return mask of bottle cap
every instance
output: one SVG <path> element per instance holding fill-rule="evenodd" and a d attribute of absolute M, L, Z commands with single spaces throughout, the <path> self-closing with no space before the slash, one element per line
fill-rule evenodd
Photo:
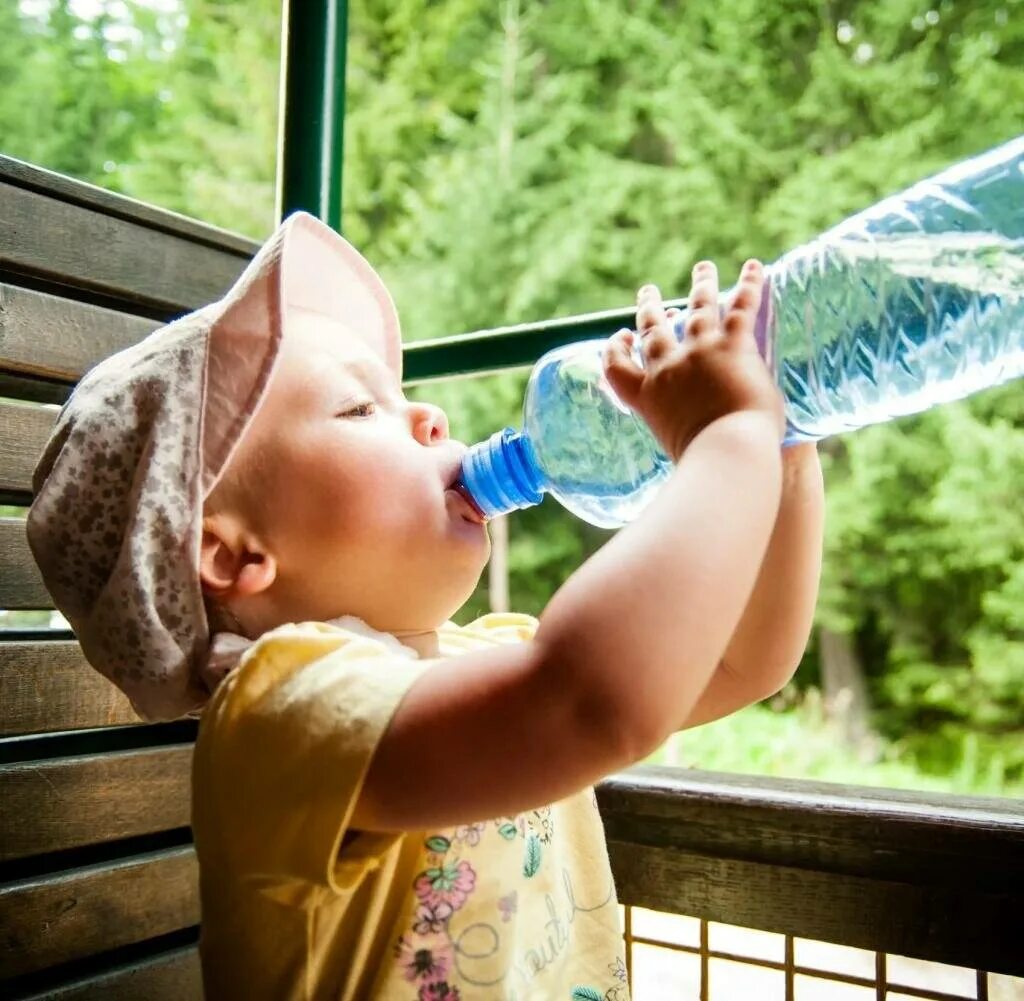
<path fill-rule="evenodd" d="M 481 512 L 488 518 L 539 504 L 544 496 L 543 478 L 527 437 L 513 428 L 506 427 L 486 440 L 470 448 L 463 459 L 462 474 L 459 485 Z"/>

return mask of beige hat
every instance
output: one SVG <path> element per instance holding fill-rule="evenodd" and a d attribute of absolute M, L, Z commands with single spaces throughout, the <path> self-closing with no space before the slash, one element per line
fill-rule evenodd
<path fill-rule="evenodd" d="M 146 720 L 172 719 L 202 708 L 221 676 L 206 665 L 210 635 L 198 574 L 203 506 L 265 397 L 292 309 L 299 308 L 341 321 L 376 350 L 400 379 L 402 360 L 399 320 L 389 293 L 374 269 L 347 241 L 311 215 L 300 212 L 289 217 L 268 240 L 224 298 L 155 331 L 140 342 L 104 360 L 84 376 L 63 408 L 33 476 L 34 501 L 27 516 L 28 541 L 51 597 L 72 626 L 88 661 L 126 693 L 137 713 Z"/>

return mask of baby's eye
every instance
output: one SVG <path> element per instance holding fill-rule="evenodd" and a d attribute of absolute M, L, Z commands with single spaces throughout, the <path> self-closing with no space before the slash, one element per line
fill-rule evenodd
<path fill-rule="evenodd" d="M 368 401 L 357 404 L 349 409 L 338 414 L 337 416 L 344 417 L 367 417 L 372 415 L 375 411 L 375 405 L 372 401 Z"/>

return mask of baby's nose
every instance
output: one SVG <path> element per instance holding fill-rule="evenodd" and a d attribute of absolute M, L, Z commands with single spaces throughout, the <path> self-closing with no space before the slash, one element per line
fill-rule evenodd
<path fill-rule="evenodd" d="M 412 431 L 414 436 L 421 444 L 428 445 L 445 440 L 449 437 L 449 429 L 447 416 L 441 408 L 427 403 L 416 403 L 411 406 Z"/>

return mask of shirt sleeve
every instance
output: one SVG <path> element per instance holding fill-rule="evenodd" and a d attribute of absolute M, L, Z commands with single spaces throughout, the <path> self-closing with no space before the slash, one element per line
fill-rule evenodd
<path fill-rule="evenodd" d="M 404 694 L 431 662 L 414 659 L 378 640 L 314 623 L 276 629 L 259 640 L 241 663 L 222 698 L 213 697 L 201 725 L 194 766 L 194 819 L 202 815 L 215 830 L 207 842 L 220 847 L 221 861 L 239 877 L 271 886 L 298 880 L 340 893 L 351 877 L 370 866 L 400 838 L 401 834 L 364 834 L 346 840 L 344 859 L 340 850 L 374 752 Z"/>

